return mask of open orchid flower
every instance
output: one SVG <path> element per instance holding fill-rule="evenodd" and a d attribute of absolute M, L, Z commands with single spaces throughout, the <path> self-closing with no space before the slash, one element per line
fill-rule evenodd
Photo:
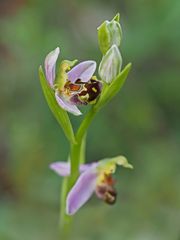
<path fill-rule="evenodd" d="M 90 198 L 95 191 L 98 198 L 109 204 L 114 204 L 116 200 L 117 193 L 114 187 L 115 182 L 112 176 L 116 169 L 116 165 L 120 165 L 127 168 L 133 168 L 131 164 L 129 164 L 125 157 L 119 155 L 118 157 L 106 159 L 96 162 L 89 164 L 84 164 L 80 165 L 79 172 L 80 170 L 80 175 L 76 182 L 68 194 L 66 202 L 66 212 L 68 215 L 72 215 L 76 213 L 80 207 L 82 207 Z M 70 163 L 66 162 L 55 162 L 50 165 L 50 168 L 55 171 L 58 175 L 63 176 L 70 176 Z"/>
<path fill-rule="evenodd" d="M 77 106 L 83 104 L 94 103 L 99 95 L 101 91 L 101 86 L 102 86 L 101 82 L 96 79 L 93 75 L 96 69 L 96 62 L 91 60 L 82 62 L 77 65 L 71 69 L 71 68 L 75 63 L 77 61 L 72 61 L 74 62 L 64 60 L 60 65 L 58 75 L 56 79 L 56 63 L 61 49 L 57 48 L 48 54 L 45 59 L 45 68 L 46 78 L 50 86 L 55 92 L 55 96 L 56 100 L 60 107 L 69 112 L 75 115 L 80 115 L 81 113 Z"/>

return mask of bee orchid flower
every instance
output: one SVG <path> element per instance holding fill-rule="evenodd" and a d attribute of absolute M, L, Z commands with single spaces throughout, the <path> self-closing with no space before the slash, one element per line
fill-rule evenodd
<path fill-rule="evenodd" d="M 115 173 L 116 168 L 117 164 L 127 168 L 133 168 L 131 164 L 129 164 L 126 158 L 122 156 L 117 156 L 119 157 L 110 158 L 102 160 L 89 164 L 84 164 L 80 165 L 79 169 L 80 175 L 76 182 L 70 191 L 67 196 L 66 203 L 66 212 L 68 215 L 72 215 L 76 213 L 90 198 L 94 192 L 98 198 L 109 204 L 114 204 L 116 200 L 117 193 L 114 187 L 115 183 L 114 178 L 113 180 L 112 174 Z M 50 168 L 55 171 L 58 175 L 63 176 L 70 176 L 70 162 L 55 162 L 50 165 Z"/>
<path fill-rule="evenodd" d="M 71 69 L 71 68 L 77 61 L 69 61 L 65 60 L 61 62 L 57 76 L 56 75 L 56 64 L 60 51 L 58 47 L 53 51 L 52 51 L 46 56 L 45 61 L 45 70 L 46 78 L 48 82 L 50 87 L 54 90 L 56 100 L 60 107 L 69 112 L 75 115 L 81 115 L 81 113 L 77 106 L 78 105 L 86 104 L 95 102 L 101 91 L 101 82 L 96 79 L 93 75 L 96 69 L 96 62 L 91 60 L 81 62 L 77 65 Z"/>

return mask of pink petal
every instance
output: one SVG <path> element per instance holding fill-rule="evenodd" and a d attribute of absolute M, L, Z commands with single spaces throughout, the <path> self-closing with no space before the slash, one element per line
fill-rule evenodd
<path fill-rule="evenodd" d="M 46 56 L 45 61 L 45 68 L 46 78 L 49 83 L 52 88 L 54 83 L 55 77 L 55 71 L 56 63 L 58 56 L 60 52 L 60 50 L 58 46 L 56 49 L 52 51 Z"/>
<path fill-rule="evenodd" d="M 80 166 L 80 172 L 83 172 L 91 168 L 92 166 L 95 167 L 97 166 L 97 162 L 92 162 L 94 163 L 90 163 L 82 164 Z"/>
<path fill-rule="evenodd" d="M 70 174 L 70 162 L 53 162 L 55 163 L 51 163 L 49 167 L 59 175 L 65 177 L 65 176 L 69 176 Z M 81 173 L 87 170 L 95 164 L 96 163 L 91 163 L 89 164 L 81 164 L 79 170 L 80 170 L 80 174 Z"/>
<path fill-rule="evenodd" d="M 82 114 L 78 108 L 77 109 L 76 105 L 74 105 L 66 100 L 66 99 L 62 97 L 64 96 L 61 96 L 56 90 L 55 95 L 56 100 L 60 107 L 64 109 L 64 110 L 69 112 L 77 116 Z"/>
<path fill-rule="evenodd" d="M 77 79 L 81 79 L 82 82 L 86 82 L 90 80 L 94 73 L 96 69 L 96 62 L 94 61 L 88 60 L 90 61 L 85 61 L 80 63 L 71 69 L 68 73 L 68 80 L 72 82 L 73 84 Z"/>
<path fill-rule="evenodd" d="M 65 176 L 69 176 L 70 174 L 70 163 L 68 162 L 53 162 L 55 163 L 51 163 L 49 167 L 59 175 L 65 177 Z"/>
<path fill-rule="evenodd" d="M 76 213 L 89 199 L 92 195 L 95 190 L 96 186 L 97 173 L 96 170 L 96 165 L 93 166 L 81 174 L 80 176 L 73 187 L 70 191 L 67 197 L 66 204 L 66 212 L 68 215 L 72 215 Z"/>

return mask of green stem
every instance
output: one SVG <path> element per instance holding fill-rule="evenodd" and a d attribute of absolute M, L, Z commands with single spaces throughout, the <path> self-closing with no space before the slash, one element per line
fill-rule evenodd
<path fill-rule="evenodd" d="M 65 239 L 63 240 L 69 239 L 70 232 L 69 231 L 70 226 L 72 221 L 72 218 L 69 216 L 65 214 L 66 202 L 66 198 L 68 191 L 68 187 L 67 189 L 68 183 L 68 178 L 64 178 L 62 184 L 61 188 L 60 203 L 60 234 L 60 239 Z"/>
<path fill-rule="evenodd" d="M 71 187 L 74 183 L 75 182 L 77 177 L 78 177 L 79 171 L 79 161 L 81 153 L 81 149 L 82 141 L 78 141 L 77 144 L 71 144 L 71 152 L 70 156 L 71 166 L 71 174 L 69 180 L 69 185 L 70 189 Z"/>
<path fill-rule="evenodd" d="M 82 164 L 86 162 L 85 160 L 86 150 L 86 135 L 88 134 L 85 134 L 82 140 L 81 145 L 81 149 L 79 159 L 79 163 Z"/>
<path fill-rule="evenodd" d="M 96 109 L 98 108 L 92 107 L 90 111 L 87 114 L 81 124 L 76 134 L 76 140 L 78 141 L 82 141 L 82 139 L 87 131 L 87 130 L 95 116 L 98 110 Z"/>
<path fill-rule="evenodd" d="M 62 185 L 60 200 L 60 229 L 61 233 L 60 238 L 64 240 L 69 239 L 70 233 L 70 229 L 72 221 L 72 217 L 68 215 L 67 216 L 65 212 L 66 206 L 66 198 L 69 191 L 74 184 L 78 176 L 79 172 L 79 165 L 80 161 L 85 161 L 85 145 L 86 135 L 84 135 L 84 137 L 81 142 L 77 142 L 76 144 L 71 144 L 70 151 L 71 172 L 71 176 L 69 177 L 64 178 Z M 78 164 L 73 164 L 76 163 Z"/>
<path fill-rule="evenodd" d="M 60 203 L 61 208 L 60 219 L 61 239 L 65 240 L 70 238 L 69 237 L 69 231 L 71 224 L 72 220 L 71 216 L 66 215 L 65 211 L 66 203 L 66 198 L 69 191 L 71 189 L 75 182 L 79 174 L 79 166 L 80 164 L 85 162 L 85 155 L 86 137 L 86 133 L 88 128 L 91 123 L 97 112 L 97 110 L 96 109 L 92 107 L 90 111 L 87 114 L 81 124 L 76 134 L 76 143 L 71 143 L 70 148 L 70 155 L 71 169 L 71 173 L 70 177 L 64 179 L 63 182 L 61 193 L 61 205 Z"/>

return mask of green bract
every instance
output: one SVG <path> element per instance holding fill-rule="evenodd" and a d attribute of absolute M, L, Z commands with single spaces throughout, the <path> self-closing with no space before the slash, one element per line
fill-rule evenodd
<path fill-rule="evenodd" d="M 104 82 L 104 86 L 102 90 L 101 95 L 98 101 L 94 107 L 95 110 L 97 111 L 101 109 L 101 107 L 102 107 L 108 102 L 119 92 L 125 81 L 131 68 L 131 63 L 130 63 L 125 66 L 125 67 L 119 74 L 112 82 L 110 85 L 109 85 L 105 83 Z"/>
<path fill-rule="evenodd" d="M 98 40 L 100 49 L 104 56 L 109 49 L 110 49 L 113 44 L 117 45 L 119 47 L 121 42 L 122 34 L 122 32 L 121 27 L 119 21 L 119 14 L 118 14 L 110 21 L 106 21 L 101 24 L 98 28 Z"/>

